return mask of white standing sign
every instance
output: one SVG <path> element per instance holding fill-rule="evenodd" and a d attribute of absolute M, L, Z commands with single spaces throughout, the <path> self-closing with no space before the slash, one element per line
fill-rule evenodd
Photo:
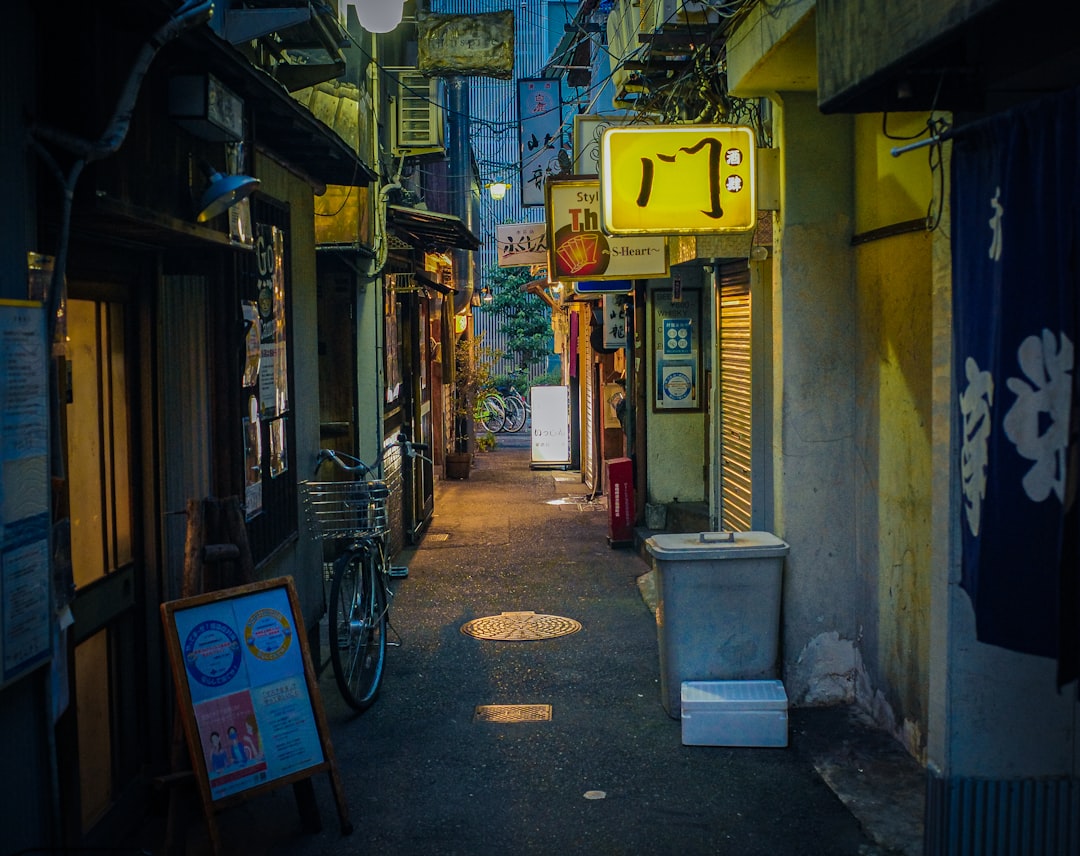
<path fill-rule="evenodd" d="M 532 423 L 532 466 L 548 466 L 567 465 L 571 463 L 570 434 L 569 390 L 567 386 L 533 386 L 530 391 Z"/>

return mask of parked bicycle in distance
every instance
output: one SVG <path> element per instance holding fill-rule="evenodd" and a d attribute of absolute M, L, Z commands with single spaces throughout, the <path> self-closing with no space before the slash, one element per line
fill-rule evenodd
<path fill-rule="evenodd" d="M 493 388 L 485 390 L 478 396 L 474 415 L 477 422 L 487 431 L 491 433 L 508 432 L 517 433 L 526 425 L 530 409 L 527 400 L 511 385 L 506 393 Z"/>
<path fill-rule="evenodd" d="M 376 475 L 383 457 L 371 465 L 339 451 L 321 449 L 317 456 L 313 479 L 302 484 L 309 521 L 319 538 L 342 542 L 343 550 L 334 561 L 328 606 L 328 646 L 336 682 L 345 702 L 359 713 L 365 710 L 377 699 L 385 664 L 392 578 L 407 576 L 408 568 L 394 568 L 389 551 L 389 523 L 386 504 L 392 493 L 387 483 Z M 339 470 L 356 475 L 354 480 L 315 481 L 319 471 L 329 461 Z M 427 445 L 412 443 L 402 433 L 397 440 L 407 458 L 424 457 Z"/>

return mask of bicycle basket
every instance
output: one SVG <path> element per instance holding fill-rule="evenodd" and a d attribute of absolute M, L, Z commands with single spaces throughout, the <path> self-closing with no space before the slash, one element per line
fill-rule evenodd
<path fill-rule="evenodd" d="M 317 537 L 336 539 L 352 539 L 385 533 L 388 529 L 387 502 L 390 492 L 386 482 L 379 480 L 358 481 L 302 482 L 308 521 Z"/>

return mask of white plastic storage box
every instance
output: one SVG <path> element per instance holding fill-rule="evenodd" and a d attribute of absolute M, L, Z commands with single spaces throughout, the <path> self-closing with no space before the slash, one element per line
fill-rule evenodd
<path fill-rule="evenodd" d="M 686 681 L 776 679 L 783 561 L 790 548 L 784 541 L 768 532 L 656 534 L 646 540 L 646 548 L 652 556 L 656 575 L 657 607 L 656 616 L 660 662 L 661 698 L 666 711 L 673 719 L 680 719 L 680 687 Z"/>
<path fill-rule="evenodd" d="M 681 712 L 682 744 L 697 745 L 739 747 L 786 747 L 788 743 L 788 703 L 785 690 L 780 680 L 755 680 L 751 681 L 729 681 L 683 682 L 681 686 Z"/>

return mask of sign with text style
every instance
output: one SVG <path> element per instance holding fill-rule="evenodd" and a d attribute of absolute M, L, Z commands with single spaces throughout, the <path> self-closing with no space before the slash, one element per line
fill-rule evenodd
<path fill-rule="evenodd" d="M 601 188 L 603 229 L 612 235 L 651 234 L 705 234 L 751 232 L 757 225 L 755 186 L 755 137 L 752 128 L 729 125 L 690 125 L 619 128 L 607 128 L 601 136 Z"/>
<path fill-rule="evenodd" d="M 550 280 L 563 282 L 666 277 L 668 271 L 666 239 L 660 236 L 616 237 L 603 233 L 600 224 L 600 183 L 595 177 L 547 181 L 548 268 Z"/>

